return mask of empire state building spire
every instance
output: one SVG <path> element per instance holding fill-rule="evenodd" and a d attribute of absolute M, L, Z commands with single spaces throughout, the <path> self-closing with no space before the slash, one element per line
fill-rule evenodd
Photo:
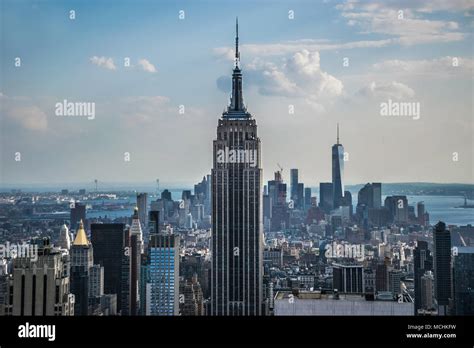
<path fill-rule="evenodd" d="M 228 108 L 228 117 L 235 117 L 237 118 L 248 117 L 250 116 L 246 113 L 246 109 L 243 102 L 242 83 L 242 73 L 240 67 L 239 37 L 238 34 L 238 18 L 236 18 L 236 27 L 235 50 L 235 59 L 233 72 L 232 77 L 232 91 L 231 100 L 230 104 Z"/>
<path fill-rule="evenodd" d="M 238 16 L 236 19 L 236 29 L 235 50 L 235 67 L 239 67 L 240 63 L 240 55 L 238 45 L 239 45 L 238 28 Z"/>

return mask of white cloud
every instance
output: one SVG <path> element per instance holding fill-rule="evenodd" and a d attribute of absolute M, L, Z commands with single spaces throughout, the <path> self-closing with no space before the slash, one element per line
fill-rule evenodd
<path fill-rule="evenodd" d="M 256 56 L 260 57 L 267 56 L 274 56 L 292 54 L 305 50 L 312 51 L 324 51 L 345 49 L 366 48 L 375 48 L 388 46 L 393 42 L 391 39 L 358 41 L 344 43 L 330 42 L 326 40 L 322 40 L 302 39 L 303 40 L 287 41 L 282 43 L 262 44 L 247 44 L 241 46 L 241 51 L 245 52 L 246 56 Z M 214 49 L 214 54 L 230 61 L 233 61 L 234 57 L 234 49 L 231 47 L 219 47 Z"/>
<path fill-rule="evenodd" d="M 257 86 L 260 93 L 264 95 L 301 98 L 310 105 L 322 110 L 325 103 L 329 103 L 336 97 L 340 96 L 343 92 L 343 85 L 341 81 L 321 69 L 319 52 L 315 51 L 302 50 L 296 53 L 291 57 L 283 60 L 277 63 L 256 58 L 249 64 L 245 66 L 246 75 L 249 83 Z"/>
<path fill-rule="evenodd" d="M 397 2 L 392 1 L 382 2 L 367 1 L 361 2 L 350 0 L 345 3 L 335 7 L 343 12 L 340 14 L 347 20 L 347 24 L 351 26 L 361 28 L 361 33 L 370 34 L 383 34 L 393 36 L 392 42 L 407 46 L 418 44 L 460 41 L 466 37 L 465 33 L 459 31 L 459 26 L 457 22 L 452 21 L 428 19 L 424 13 L 440 10 L 465 10 L 468 4 L 463 1 L 458 2 L 458 6 L 450 5 L 443 1 L 438 1 L 433 5 L 423 5 L 422 2 L 411 1 Z"/>
<path fill-rule="evenodd" d="M 409 87 L 405 84 L 394 81 L 390 83 L 377 85 L 374 81 L 368 85 L 360 89 L 355 95 L 361 96 L 372 99 L 381 99 L 392 98 L 401 100 L 403 99 L 412 98 L 415 94 L 414 90 Z"/>
<path fill-rule="evenodd" d="M 95 65 L 111 70 L 115 70 L 117 69 L 112 58 L 108 58 L 104 56 L 98 57 L 99 56 L 94 56 L 90 58 L 90 61 Z"/>
<path fill-rule="evenodd" d="M 395 74 L 399 75 L 404 74 L 411 76 L 416 75 L 429 75 L 437 77 L 447 77 L 456 75 L 470 79 L 474 70 L 474 59 L 469 58 L 445 56 L 445 57 L 436 58 L 431 60 L 387 60 L 373 65 L 373 68 L 376 72 L 384 74 Z"/>
<path fill-rule="evenodd" d="M 407 9 L 407 8 L 429 13 L 441 11 L 458 12 L 468 11 L 474 9 L 474 3 L 470 0 L 432 0 L 428 1 L 422 0 L 386 0 L 382 2 L 380 1 L 370 1 L 366 0 L 362 3 L 358 0 L 347 0 L 345 3 L 339 4 L 335 8 L 346 11 L 353 10 L 364 5 L 374 10 L 386 8 L 398 9 L 403 8 Z"/>
<path fill-rule="evenodd" d="M 10 121 L 17 125 L 29 130 L 42 131 L 46 130 L 48 125 L 47 116 L 38 106 L 32 105 L 30 100 L 28 98 L 20 97 L 9 97 L 0 92 L 0 99 L 2 106 L 3 113 L 6 117 L 5 119 Z"/>
<path fill-rule="evenodd" d="M 157 71 L 154 65 L 151 63 L 146 59 L 140 59 L 138 62 L 139 66 L 145 71 L 152 73 L 156 73 Z"/>

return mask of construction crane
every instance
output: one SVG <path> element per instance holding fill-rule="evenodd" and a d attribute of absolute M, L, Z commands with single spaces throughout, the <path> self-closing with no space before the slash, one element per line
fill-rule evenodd
<path fill-rule="evenodd" d="M 281 175 L 282 174 L 284 169 L 278 162 L 277 165 L 279 167 L 280 171 Z"/>

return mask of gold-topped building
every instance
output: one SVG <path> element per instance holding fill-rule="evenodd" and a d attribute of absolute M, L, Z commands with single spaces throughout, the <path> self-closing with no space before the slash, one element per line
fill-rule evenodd
<path fill-rule="evenodd" d="M 81 219 L 79 223 L 79 224 L 75 239 L 73 243 L 74 246 L 79 246 L 81 245 L 86 246 L 90 245 L 90 243 L 87 237 L 86 233 L 84 229 L 84 225 L 82 219 Z"/>
<path fill-rule="evenodd" d="M 90 269 L 93 265 L 93 248 L 87 237 L 82 219 L 81 219 L 78 226 L 76 235 L 71 250 L 71 291 L 75 296 L 75 304 L 74 309 L 75 315 L 88 315 L 88 309 L 89 275 Z"/>

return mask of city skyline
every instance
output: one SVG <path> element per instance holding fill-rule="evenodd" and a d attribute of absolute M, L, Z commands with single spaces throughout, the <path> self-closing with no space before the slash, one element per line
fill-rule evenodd
<path fill-rule="evenodd" d="M 115 344 L 165 343 L 198 345 L 219 342 L 298 345 L 315 342 L 314 328 L 325 333 L 315 340 L 335 344 L 455 344 L 472 340 L 466 321 L 474 316 L 474 179 L 473 56 L 474 2 L 470 0 L 285 0 L 160 0 L 7 0 L 0 0 L 1 39 L 0 106 L 0 322 L 2 343 Z M 89 335 L 77 335 L 78 328 L 87 325 Z M 209 335 L 209 327 L 230 337 Z"/>
<path fill-rule="evenodd" d="M 203 10 L 194 4 L 162 5 L 167 11 L 154 11 L 156 4 L 150 4 L 145 14 L 142 6 L 131 11 L 127 1 L 112 10 L 95 2 L 93 14 L 89 5 L 74 2 L 62 4 L 5 1 L 4 25 L 12 30 L 2 34 L 6 45 L 1 55 L 6 66 L 0 88 L 2 103 L 2 166 L 0 180 L 1 185 L 16 185 L 89 182 L 96 178 L 104 182 L 153 182 L 157 177 L 164 183 L 192 183 L 209 172 L 212 162 L 212 148 L 208 141 L 222 108 L 222 99 L 230 89 L 229 62 L 233 52 L 228 28 L 238 14 L 245 39 L 240 45 L 245 57 L 241 64 L 247 72 L 246 99 L 261 127 L 264 180 L 271 178 L 279 163 L 285 168 L 300 168 L 301 180 L 314 187 L 331 178 L 329 147 L 335 143 L 336 123 L 341 125 L 341 139 L 348 156 L 345 165 L 345 183 L 349 185 L 370 182 L 409 182 L 472 183 L 473 154 L 471 85 L 472 61 L 469 50 L 472 4 L 461 2 L 428 5 L 419 3 L 391 2 L 380 4 L 329 1 L 317 4 L 302 1 L 289 5 L 277 3 L 271 10 L 257 3 L 244 2 L 240 8 L 229 11 L 227 2 L 210 8 L 216 20 L 203 26 Z M 382 116 L 378 104 L 390 101 L 421 103 L 420 118 Z M 95 102 L 94 117 L 58 117 L 54 105 L 65 102 Z M 89 35 L 105 11 L 113 13 L 106 18 L 111 26 L 102 28 L 104 38 L 91 39 Z M 270 20 L 282 27 L 274 33 L 258 24 Z M 366 19 L 370 15 L 391 24 L 385 29 Z M 57 42 L 66 45 L 71 42 L 71 50 L 53 50 Z M 45 45 L 41 52 L 29 44 L 31 40 Z M 30 37 L 32 24 L 43 29 Z M 117 26 L 127 13 L 126 23 L 141 25 Z M 20 14 L 31 21 L 20 27 Z M 131 67 L 124 67 L 124 58 L 131 58 Z M 74 20 L 69 18 L 72 7 L 76 11 Z M 165 40 L 168 29 L 176 33 Z M 15 58 L 21 58 L 21 66 L 15 66 Z M 436 91 L 425 87 L 437 83 Z M 131 37 L 140 38 L 133 45 Z M 45 10 L 49 17 L 39 16 Z M 46 27 L 45 17 L 52 23 Z M 151 38 L 146 45 L 143 38 Z"/>

